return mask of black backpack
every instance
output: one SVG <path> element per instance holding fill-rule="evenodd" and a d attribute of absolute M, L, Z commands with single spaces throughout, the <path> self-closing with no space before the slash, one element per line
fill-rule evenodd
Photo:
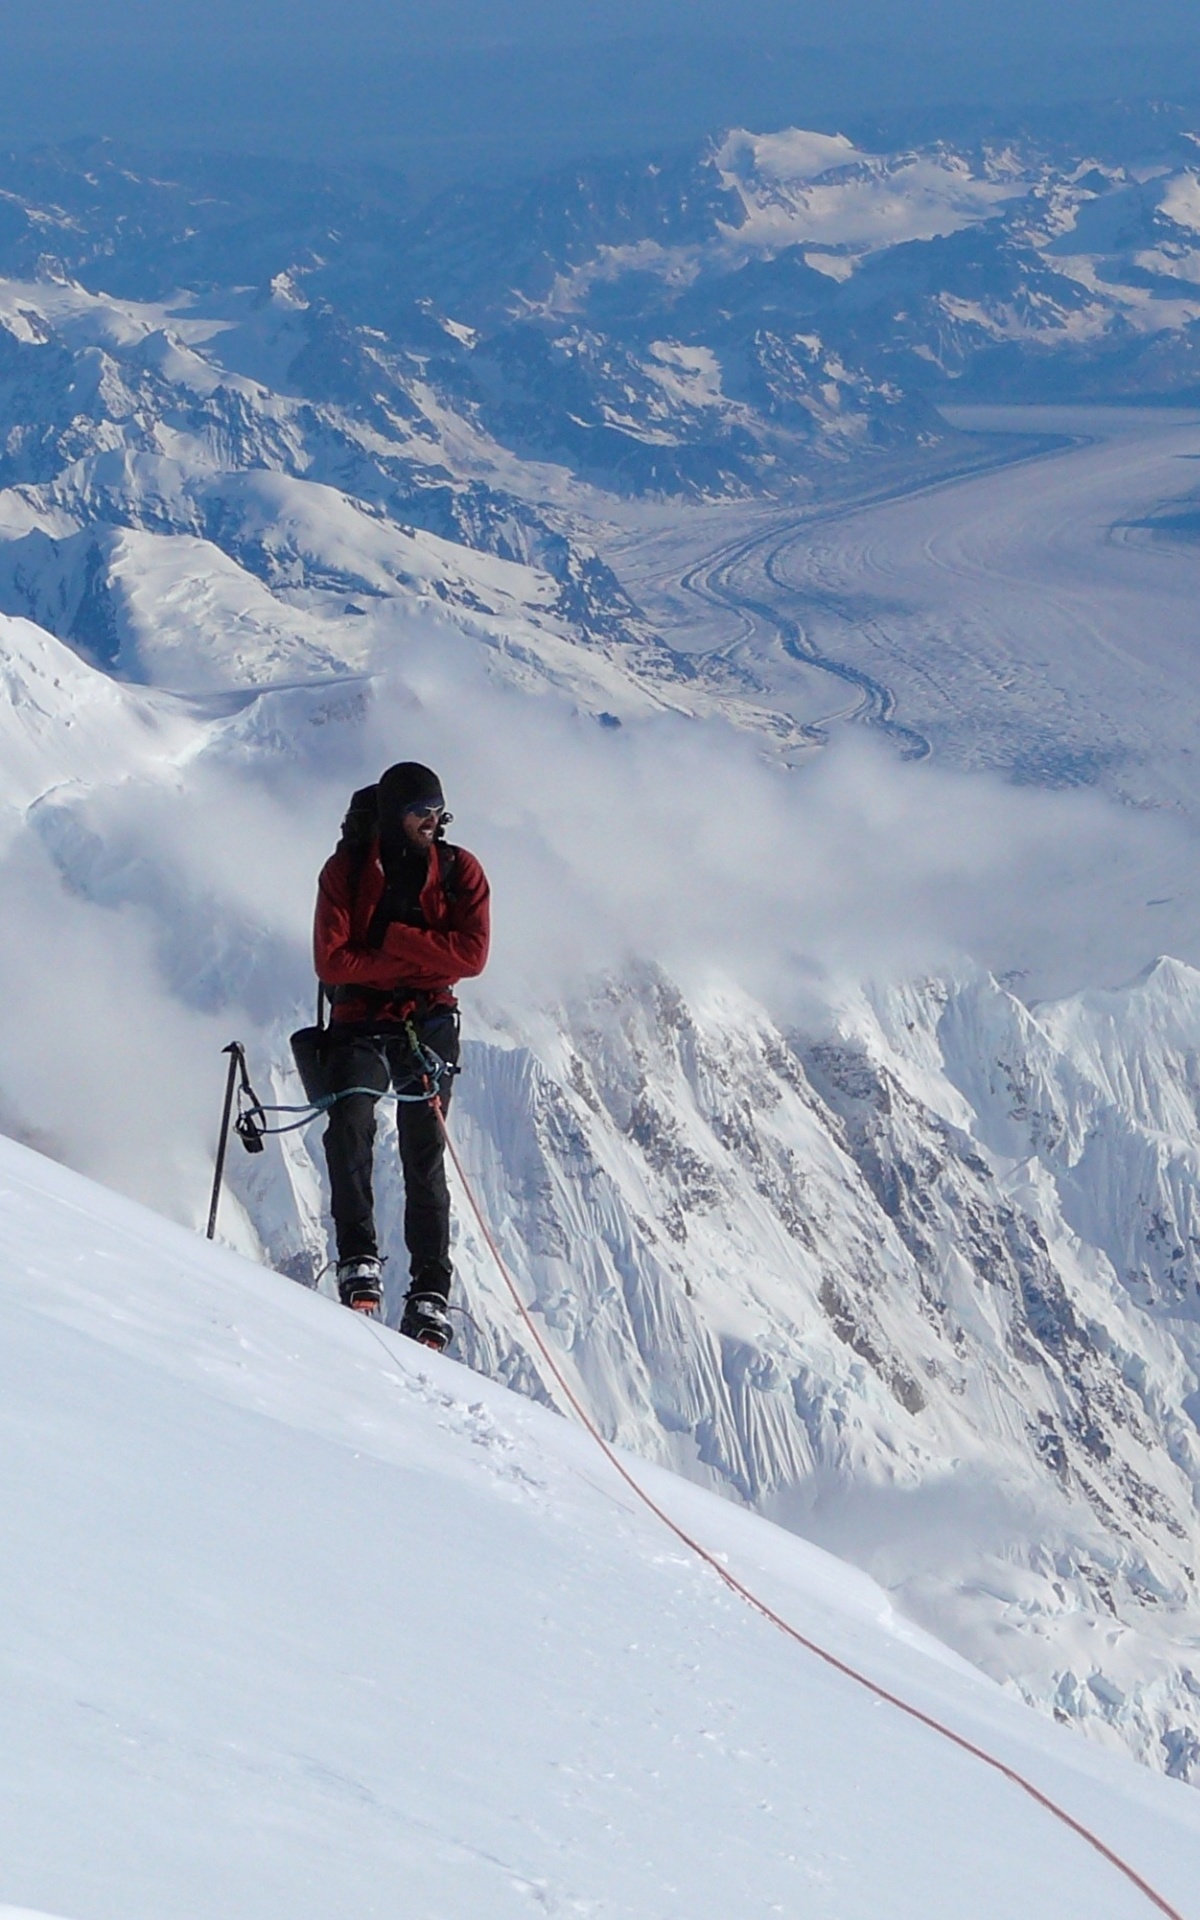
<path fill-rule="evenodd" d="M 337 851 L 348 854 L 350 862 L 351 899 L 356 895 L 362 870 L 378 830 L 378 783 L 357 790 L 353 793 L 343 821 Z M 457 877 L 458 849 L 445 842 L 442 835 L 452 816 L 446 813 L 439 828 L 436 842 L 439 853 L 441 885 L 448 905 L 453 905 L 458 895 Z"/>

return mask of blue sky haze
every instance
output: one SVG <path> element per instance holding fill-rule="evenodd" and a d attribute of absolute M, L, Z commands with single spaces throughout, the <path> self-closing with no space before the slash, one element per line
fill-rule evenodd
<path fill-rule="evenodd" d="M 1200 97 L 1200 26 L 1192 0 L 1061 0 L 1051 13 L 1039 0 L 1012 0 L 1003 8 L 932 0 L 696 0 L 439 0 L 430 6 L 404 0 L 104 0 L 0 0 L 0 140 L 16 143 L 103 134 L 149 145 L 174 145 L 390 164 L 430 189 L 446 177 L 681 144 L 724 124 L 851 126 L 874 114 L 916 113 L 948 105 L 991 108 L 1164 94 Z"/>

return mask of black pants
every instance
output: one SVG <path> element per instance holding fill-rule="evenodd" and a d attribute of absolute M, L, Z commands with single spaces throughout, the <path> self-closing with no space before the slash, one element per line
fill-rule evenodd
<path fill-rule="evenodd" d="M 399 1150 L 405 1190 L 404 1232 L 414 1286 L 447 1297 L 452 1273 L 449 1255 L 449 1195 L 444 1164 L 444 1141 L 436 1112 L 426 1103 L 399 1102 L 396 1109 Z M 373 1183 L 376 1099 L 368 1094 L 351 1094 L 333 1105 L 324 1139 L 339 1260 L 378 1253 L 374 1218 Z M 329 1088 L 367 1087 L 409 1093 L 421 1091 L 420 1071 L 405 1034 L 350 1027 L 332 1041 L 328 1058 Z M 415 1023 L 420 1040 L 447 1062 L 457 1064 L 459 1053 L 457 1019 L 452 1012 L 438 1010 Z M 439 1084 L 443 1113 L 448 1108 L 452 1079 L 446 1075 Z"/>

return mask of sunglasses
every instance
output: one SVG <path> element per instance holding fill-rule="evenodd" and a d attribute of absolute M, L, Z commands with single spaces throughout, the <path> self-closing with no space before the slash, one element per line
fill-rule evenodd
<path fill-rule="evenodd" d="M 404 813 L 424 819 L 433 817 L 440 818 L 445 814 L 444 803 L 411 803 L 404 808 Z"/>

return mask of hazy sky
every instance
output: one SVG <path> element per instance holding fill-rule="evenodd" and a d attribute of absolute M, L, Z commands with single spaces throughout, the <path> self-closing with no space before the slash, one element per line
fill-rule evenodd
<path fill-rule="evenodd" d="M 559 160 L 678 145 L 724 126 L 801 124 L 854 131 L 866 116 L 920 111 L 950 103 L 992 108 L 1124 97 L 1200 95 L 1200 5 L 1190 0 L 1006 0 L 1002 7 L 967 0 L 539 0 L 130 0 L 0 0 L 0 140 L 18 143 L 88 134 L 117 136 L 146 145 L 178 145 L 388 163 L 433 188 L 450 175 L 521 170 Z"/>
<path fill-rule="evenodd" d="M 1077 35 L 1136 43 L 1200 34 L 1195 0 L 1054 0 L 1007 0 L 1003 7 L 985 6 L 978 0 L 793 0 L 428 0 L 342 0 L 119 0 L 1 0 L 0 23 L 20 40 L 61 43 L 64 33 L 109 38 L 132 33 L 156 39 L 208 43 L 216 36 L 237 41 L 272 34 L 293 45 L 298 34 L 399 36 L 434 46 L 475 41 L 598 40 L 657 33 L 779 36 L 830 47 L 877 34 L 899 41 L 913 35 L 945 37 L 963 45 L 982 40 L 1019 49 L 1030 41 L 1062 40 Z"/>

